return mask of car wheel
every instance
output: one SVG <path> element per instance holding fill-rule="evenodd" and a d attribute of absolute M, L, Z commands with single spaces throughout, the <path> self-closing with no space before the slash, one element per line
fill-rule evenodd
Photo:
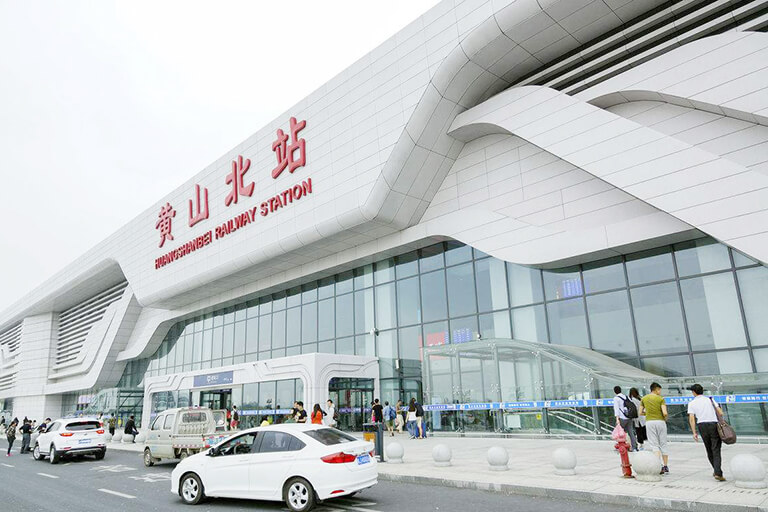
<path fill-rule="evenodd" d="M 39 461 L 43 459 L 43 456 L 40 451 L 39 444 L 36 443 L 33 450 L 33 454 L 32 455 L 34 460 Z"/>
<path fill-rule="evenodd" d="M 103 449 L 95 454 L 95 458 L 96 460 L 100 460 L 104 459 L 106 453 L 106 449 Z"/>
<path fill-rule="evenodd" d="M 56 464 L 58 463 L 60 459 L 60 455 L 56 450 L 54 445 L 53 444 L 50 446 L 49 455 L 49 462 L 52 464 Z"/>
<path fill-rule="evenodd" d="M 182 450 L 179 455 L 179 461 L 183 461 L 185 459 L 189 456 L 189 454 L 187 450 Z"/>
<path fill-rule="evenodd" d="M 292 512 L 306 512 L 310 510 L 314 507 L 316 500 L 314 489 L 309 482 L 304 479 L 299 477 L 295 477 L 288 481 L 285 487 L 284 496 L 285 503 Z"/>
<path fill-rule="evenodd" d="M 191 473 L 183 476 L 180 485 L 180 495 L 185 504 L 192 505 L 196 505 L 202 500 L 204 496 L 202 483 L 197 475 Z"/>
<path fill-rule="evenodd" d="M 149 448 L 146 448 L 144 452 L 144 458 L 143 456 L 144 464 L 146 467 L 150 467 L 154 465 L 154 461 Z"/>

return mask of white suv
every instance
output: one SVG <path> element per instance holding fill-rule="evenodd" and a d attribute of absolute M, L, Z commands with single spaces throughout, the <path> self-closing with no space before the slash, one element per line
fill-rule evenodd
<path fill-rule="evenodd" d="M 99 420 L 87 418 L 58 419 L 37 437 L 33 450 L 33 458 L 40 461 L 47 455 L 51 464 L 56 464 L 63 456 L 72 455 L 93 454 L 98 461 L 104 458 L 106 451 L 106 444 L 105 431 Z"/>

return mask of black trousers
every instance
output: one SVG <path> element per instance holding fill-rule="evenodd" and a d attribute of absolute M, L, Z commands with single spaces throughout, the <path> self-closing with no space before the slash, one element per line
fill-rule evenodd
<path fill-rule="evenodd" d="M 21 453 L 25 453 L 29 451 L 31 438 L 31 434 L 24 433 L 23 435 L 22 433 L 22 438 Z"/>
<path fill-rule="evenodd" d="M 708 422 L 704 423 L 699 423 L 698 427 L 701 439 L 705 447 L 709 461 L 713 468 L 715 476 L 722 476 L 721 461 L 721 451 L 722 441 L 718 433 L 716 422 Z"/>
<path fill-rule="evenodd" d="M 15 440 L 15 436 L 14 438 L 8 438 L 8 447 L 7 454 L 10 454 L 11 452 L 12 446 Z"/>

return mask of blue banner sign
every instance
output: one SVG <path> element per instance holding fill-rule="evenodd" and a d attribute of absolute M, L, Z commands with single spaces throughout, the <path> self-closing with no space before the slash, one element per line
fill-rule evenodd
<path fill-rule="evenodd" d="M 274 415 L 284 415 L 289 414 L 293 411 L 290 409 L 259 409 L 255 410 L 243 410 L 239 411 L 239 415 L 244 416 Z"/>
<path fill-rule="evenodd" d="M 194 380 L 193 387 L 215 386 L 233 383 L 233 371 L 228 371 L 226 372 L 222 372 L 210 374 L 198 375 L 194 376 Z"/>
<path fill-rule="evenodd" d="M 585 407 L 613 407 L 613 398 L 605 399 L 578 399 L 556 400 L 511 402 L 496 402 L 440 404 L 423 405 L 424 411 L 457 411 L 480 410 L 510 410 L 533 409 L 555 409 Z M 745 394 L 743 395 L 716 395 L 711 397 L 718 403 L 727 404 L 760 403 L 768 403 L 768 394 Z M 686 405 L 692 400 L 693 396 L 672 396 L 664 398 L 668 405 Z"/>

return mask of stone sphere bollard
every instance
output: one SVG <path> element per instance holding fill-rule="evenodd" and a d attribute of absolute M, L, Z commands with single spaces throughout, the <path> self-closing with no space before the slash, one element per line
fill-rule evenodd
<path fill-rule="evenodd" d="M 452 453 L 450 447 L 444 444 L 437 444 L 432 451 L 432 456 L 434 461 L 434 465 L 440 467 L 450 466 L 451 464 Z"/>
<path fill-rule="evenodd" d="M 492 446 L 487 453 L 487 460 L 491 471 L 503 471 L 508 470 L 509 455 L 506 449 L 500 446 Z"/>
<path fill-rule="evenodd" d="M 731 472 L 735 481 L 735 486 L 741 488 L 761 489 L 767 486 L 765 481 L 766 475 L 765 467 L 762 461 L 754 455 L 750 454 L 738 454 L 731 459 L 730 466 Z"/>
<path fill-rule="evenodd" d="M 135 440 L 137 442 L 142 443 L 146 440 L 147 434 L 147 432 L 145 431 L 140 431 L 138 435 L 136 435 Z"/>
<path fill-rule="evenodd" d="M 132 443 L 134 440 L 134 435 L 130 434 L 123 434 L 122 439 L 122 443 Z"/>
<path fill-rule="evenodd" d="M 396 442 L 392 442 L 386 445 L 385 453 L 387 458 L 387 462 L 395 464 L 399 464 L 403 463 L 404 448 L 400 443 Z"/>
<path fill-rule="evenodd" d="M 552 461 L 555 468 L 555 474 L 564 476 L 567 475 L 576 475 L 575 469 L 577 462 L 576 456 L 574 452 L 567 448 L 562 447 L 555 450 L 552 455 Z"/>
<path fill-rule="evenodd" d="M 112 435 L 108 432 L 106 433 L 105 434 L 105 439 L 107 443 L 111 442 L 112 438 Z"/>
<path fill-rule="evenodd" d="M 112 438 L 112 441 L 115 442 L 120 442 L 122 438 L 123 434 L 121 431 L 116 431 Z"/>
<path fill-rule="evenodd" d="M 657 455 L 649 451 L 633 452 L 630 461 L 634 469 L 636 479 L 640 481 L 651 482 L 661 481 L 662 477 L 660 473 L 661 465 L 661 461 Z"/>

